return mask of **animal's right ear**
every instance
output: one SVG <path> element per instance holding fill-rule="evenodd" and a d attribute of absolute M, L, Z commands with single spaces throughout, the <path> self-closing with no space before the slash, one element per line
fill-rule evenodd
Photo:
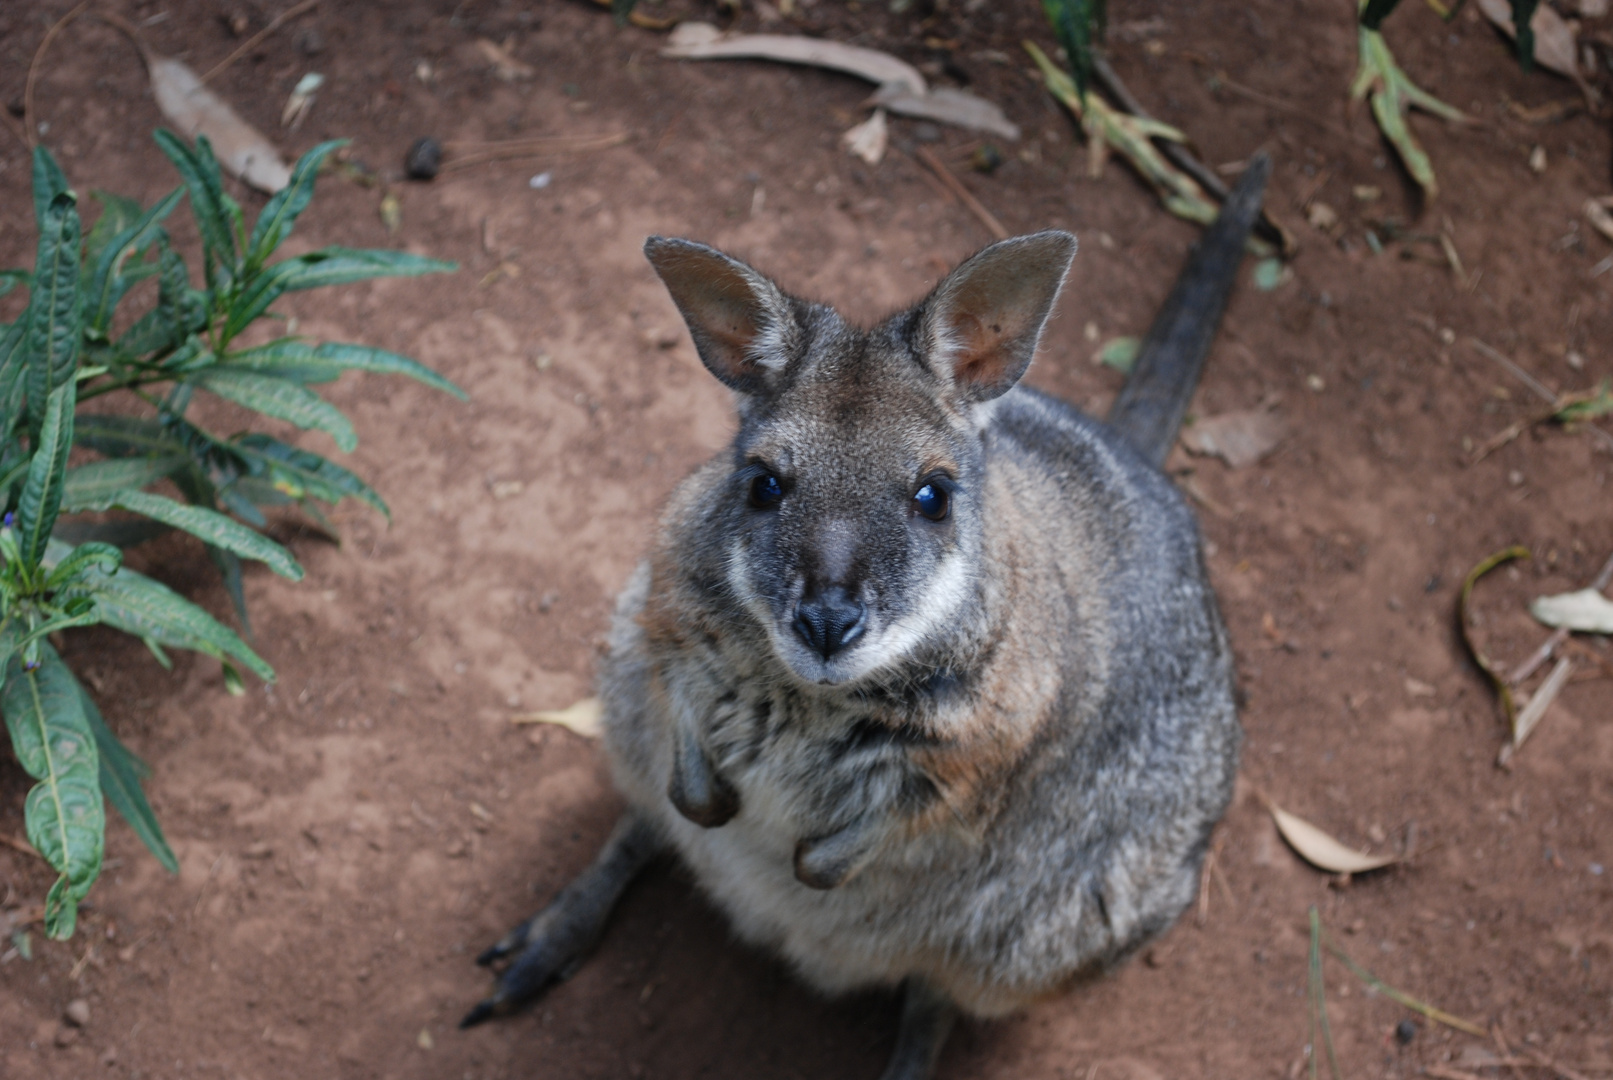
<path fill-rule="evenodd" d="M 754 394 L 765 390 L 772 374 L 782 369 L 795 350 L 800 332 L 787 298 L 771 281 L 750 267 L 714 249 L 691 241 L 653 236 L 645 242 L 644 251 L 683 316 L 702 362 L 719 380 L 737 391 Z"/>

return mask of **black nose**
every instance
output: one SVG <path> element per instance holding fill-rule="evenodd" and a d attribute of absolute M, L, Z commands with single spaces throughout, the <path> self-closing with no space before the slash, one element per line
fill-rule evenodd
<path fill-rule="evenodd" d="M 796 631 L 807 644 L 826 659 L 858 638 L 864 632 L 866 610 L 863 604 L 848 597 L 840 587 L 831 587 L 819 595 L 805 597 L 798 606 L 793 626 Z"/>

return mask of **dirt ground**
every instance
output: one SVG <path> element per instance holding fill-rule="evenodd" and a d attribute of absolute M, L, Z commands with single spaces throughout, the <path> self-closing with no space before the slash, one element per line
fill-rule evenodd
<path fill-rule="evenodd" d="M 660 38 L 579 2 L 323 2 L 231 68 L 215 87 L 293 153 L 327 137 L 352 136 L 354 157 L 393 174 L 412 139 L 628 132 L 626 144 L 588 155 L 496 163 L 394 188 L 404 219 L 396 238 L 382 227 L 377 190 L 328 176 L 290 247 L 395 245 L 460 262 L 457 275 L 294 295 L 280 307 L 314 338 L 361 341 L 414 354 L 470 391 L 467 405 L 404 381 L 352 375 L 331 388 L 363 439 L 350 463 L 391 501 L 394 521 L 344 506 L 341 547 L 282 523 L 309 577 L 294 585 L 257 568 L 246 581 L 258 643 L 279 681 L 230 698 L 216 663 L 186 654 L 168 674 L 133 639 L 93 630 L 65 648 L 117 732 L 155 768 L 149 795 L 183 867 L 168 877 L 119 820 L 77 938 L 0 958 L 0 1077 L 875 1077 L 892 1043 L 895 998 L 818 999 L 771 959 L 739 947 L 681 870 L 665 865 L 631 890 L 593 962 L 527 1014 L 462 1034 L 454 1023 L 489 985 L 471 958 L 565 883 L 592 855 L 620 809 L 595 746 L 565 730 L 513 726 L 512 715 L 586 696 L 609 608 L 671 487 L 731 431 L 727 393 L 705 373 L 639 246 L 651 232 L 703 238 L 864 320 L 910 301 L 990 236 L 910 155 L 926 139 L 1012 232 L 1072 228 L 1083 245 L 1031 381 L 1101 414 L 1121 377 L 1091 360 L 1102 340 L 1144 330 L 1195 235 L 1119 164 L 1090 180 L 1077 131 L 1028 73 L 1021 38 L 1051 44 L 1036 3 L 802 4 L 802 29 L 889 50 L 999 102 L 1026 133 L 991 177 L 967 171 L 973 136 L 893 119 L 893 153 L 869 169 L 838 147 L 869 89 L 849 77 L 757 63 L 678 63 L 659 57 Z M 1463 654 L 1452 615 L 1464 572 L 1490 551 L 1522 542 L 1536 557 L 1484 580 L 1476 601 L 1487 649 L 1514 663 L 1545 636 L 1524 611 L 1533 595 L 1583 587 L 1613 548 L 1612 458 L 1594 435 L 1539 428 L 1469 467 L 1463 450 L 1537 410 L 1525 387 L 1469 343 L 1481 338 L 1558 391 L 1613 375 L 1613 274 L 1589 276 L 1611 247 L 1579 215 L 1586 197 L 1609 191 L 1609 131 L 1586 114 L 1532 126 L 1507 108 L 1577 98 L 1571 83 L 1521 71 L 1472 5 L 1450 25 L 1409 2 L 1387 24 L 1389 40 L 1414 78 L 1483 121 L 1469 130 L 1417 119 L 1444 191 L 1426 214 L 1365 116 L 1344 113 L 1356 46 L 1349 2 L 1115 0 L 1111 7 L 1113 61 L 1137 94 L 1219 165 L 1267 147 L 1277 159 L 1268 205 L 1302 240 L 1292 279 L 1270 292 L 1238 289 L 1194 409 L 1200 415 L 1272 404 L 1291 432 L 1267 461 L 1238 471 L 1177 452 L 1169 466 L 1199 500 L 1210 566 L 1238 651 L 1247 750 L 1202 921 L 1190 916 L 1117 975 L 1005 1022 L 960 1025 L 941 1077 L 1296 1077 L 1306 1044 L 1307 910 L 1313 903 L 1348 951 L 1390 983 L 1592 1077 L 1613 1067 L 1613 683 L 1573 682 L 1507 771 L 1494 764 L 1504 731 L 1490 691 Z M 160 121 L 135 52 L 116 31 L 83 17 L 53 44 L 37 86 L 38 120 L 73 183 L 152 200 L 178 181 L 149 138 Z M 1347 1076 L 1496 1075 L 1493 1043 L 1418 1021 L 1409 1046 L 1392 1036 L 1408 1012 L 1327 963 L 1332 1032 Z M 111 0 L 160 50 L 204 70 L 236 46 L 230 15 L 257 29 L 286 4 L 238 0 Z M 1364 849 L 1414 848 L 1409 864 L 1340 884 L 1300 863 L 1277 837 L 1257 791 Z M 30 263 L 33 238 L 26 149 L 0 134 L 0 266 Z M 29 57 L 66 2 L 0 5 L 0 99 L 21 100 Z M 130 561 L 225 616 L 229 604 L 194 542 L 170 537 L 131 552 Z M 1372 254 L 1389 221 L 1454 239 L 1470 288 L 1437 259 Z M 0 846 L 0 906 L 13 917 L 38 904 L 52 877 L 40 862 Z M 278 128 L 280 105 L 306 70 L 329 79 L 299 132 Z M 27 777 L 0 758 L 0 833 L 20 837 Z M 533 77 L 499 82 L 474 44 L 506 40 Z M 1339 211 L 1337 238 L 1305 224 L 1307 197 Z M 91 1009 L 85 1029 L 59 1029 L 65 1005 L 82 997 Z M 242 418 L 216 403 L 204 416 L 225 431 Z M 184 210 L 175 236 L 195 250 Z"/>

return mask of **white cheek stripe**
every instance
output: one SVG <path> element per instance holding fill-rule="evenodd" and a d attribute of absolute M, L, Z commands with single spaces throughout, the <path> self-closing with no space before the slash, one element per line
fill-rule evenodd
<path fill-rule="evenodd" d="M 953 616 L 964 604 L 970 593 L 970 578 L 962 552 L 954 551 L 942 562 L 939 572 L 931 581 L 918 608 L 885 628 L 876 641 L 869 642 L 853 653 L 857 671 L 846 678 L 859 678 L 900 660 L 916 646 Z"/>

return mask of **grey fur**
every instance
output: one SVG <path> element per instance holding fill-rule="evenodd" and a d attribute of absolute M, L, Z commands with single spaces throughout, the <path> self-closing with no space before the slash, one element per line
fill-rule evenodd
<path fill-rule="evenodd" d="M 1005 1014 L 1109 967 L 1169 925 L 1191 900 L 1210 832 L 1231 797 L 1239 742 L 1228 641 L 1205 575 L 1195 521 L 1171 484 L 1112 430 L 1051 397 L 1018 386 L 1075 248 L 1072 236 L 1045 232 L 995 245 L 957 269 L 924 302 L 863 332 L 828 307 L 789 297 L 754 270 L 699 244 L 654 238 L 646 245 L 713 372 L 737 390 L 741 426 L 731 448 L 693 474 L 673 495 L 651 554 L 621 594 L 600 679 L 606 751 L 632 811 L 677 852 L 745 939 L 784 956 L 808 982 L 829 993 L 906 983 L 911 991 L 896 1075 L 926 1076 L 955 1008 L 980 1018 Z M 830 657 L 808 647 L 790 627 L 804 596 L 834 588 L 866 608 L 866 629 Z M 951 502 L 944 521 L 917 515 L 913 495 L 926 482 L 945 486 Z M 784 495 L 771 506 L 746 497 L 760 475 L 776 475 Z"/>

